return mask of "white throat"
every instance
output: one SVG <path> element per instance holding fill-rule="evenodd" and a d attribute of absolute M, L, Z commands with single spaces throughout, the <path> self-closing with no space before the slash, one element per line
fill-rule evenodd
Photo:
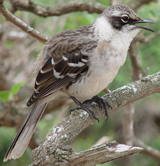
<path fill-rule="evenodd" d="M 123 51 L 125 50 L 127 51 L 129 47 L 131 42 L 136 35 L 140 30 L 139 29 L 129 30 L 129 26 L 132 26 L 130 25 L 125 27 L 120 30 L 113 28 L 109 21 L 103 16 L 99 17 L 94 23 L 95 30 L 95 34 L 99 36 L 99 42 L 105 41 L 109 41 L 113 47 L 118 47 L 118 49 Z"/>

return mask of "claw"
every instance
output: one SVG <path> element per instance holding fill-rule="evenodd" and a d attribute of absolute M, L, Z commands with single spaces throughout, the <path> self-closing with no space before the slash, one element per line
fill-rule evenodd
<path fill-rule="evenodd" d="M 96 102 L 102 111 L 102 107 L 105 111 L 105 114 L 107 118 L 106 120 L 108 120 L 109 117 L 108 112 L 108 108 L 106 107 L 110 107 L 112 110 L 112 107 L 109 103 L 109 102 L 103 99 L 96 95 L 97 96 L 95 96 L 90 100 L 86 100 L 85 103 L 88 102 Z"/>
<path fill-rule="evenodd" d="M 78 109 L 82 109 L 86 111 L 89 115 L 89 116 L 94 118 L 95 119 L 99 122 L 99 120 L 96 116 L 94 110 L 93 111 L 90 107 L 90 105 L 92 102 L 96 102 L 98 106 L 99 106 L 101 110 L 104 109 L 105 111 L 105 116 L 107 117 L 106 121 L 107 121 L 109 117 L 108 112 L 108 108 L 109 106 L 112 110 L 112 107 L 109 103 L 109 102 L 103 99 L 96 95 L 96 97 L 95 95 L 92 99 L 84 101 L 83 103 L 79 102 L 75 97 L 71 96 L 70 96 L 74 101 L 77 105 L 79 107 L 70 111 L 70 112 L 74 111 Z"/>
<path fill-rule="evenodd" d="M 99 120 L 96 116 L 94 110 L 93 111 L 90 107 L 90 104 L 88 102 L 84 102 L 82 103 L 78 101 L 75 97 L 71 96 L 70 96 L 77 105 L 79 107 L 71 110 L 70 113 L 73 111 L 77 110 L 78 109 L 82 109 L 86 111 L 89 115 L 89 116 L 94 118 L 95 119 L 99 122 Z"/>

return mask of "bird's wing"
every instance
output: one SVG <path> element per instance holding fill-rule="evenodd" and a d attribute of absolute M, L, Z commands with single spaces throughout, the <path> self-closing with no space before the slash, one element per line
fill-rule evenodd
<path fill-rule="evenodd" d="M 97 42 L 91 38 L 88 39 L 88 37 L 84 35 L 85 36 L 80 36 L 81 34 L 80 32 L 74 31 L 66 31 L 54 37 L 48 41 L 45 45 L 44 50 L 43 52 L 48 54 L 44 56 L 48 58 L 47 59 L 45 63 L 41 69 L 40 69 L 36 78 L 35 85 L 35 89 L 33 94 L 29 100 L 27 104 L 29 106 L 41 99 L 50 95 L 56 91 L 69 84 L 76 81 L 83 74 L 88 71 L 88 65 L 89 55 L 96 46 L 97 48 Z"/>

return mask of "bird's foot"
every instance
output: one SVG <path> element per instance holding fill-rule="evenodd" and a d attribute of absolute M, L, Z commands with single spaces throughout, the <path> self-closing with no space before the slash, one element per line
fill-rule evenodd
<path fill-rule="evenodd" d="M 90 102 L 85 102 L 87 103 L 84 102 L 82 103 L 78 101 L 75 97 L 71 96 L 70 96 L 77 105 L 79 107 L 71 110 L 70 113 L 73 111 L 77 110 L 78 109 L 82 109 L 86 111 L 89 115 L 89 116 L 94 118 L 95 119 L 99 122 L 99 120 L 96 116 L 94 110 L 90 108 Z"/>
<path fill-rule="evenodd" d="M 95 95 L 92 99 L 84 101 L 83 104 L 88 104 L 86 103 L 90 104 L 89 103 L 91 104 L 93 102 L 97 103 L 97 104 L 101 110 L 104 109 L 105 110 L 105 114 L 107 118 L 106 120 L 108 120 L 109 117 L 108 112 L 108 108 L 109 106 L 112 110 L 112 107 L 109 103 L 109 102 L 96 95 L 96 97 Z"/>

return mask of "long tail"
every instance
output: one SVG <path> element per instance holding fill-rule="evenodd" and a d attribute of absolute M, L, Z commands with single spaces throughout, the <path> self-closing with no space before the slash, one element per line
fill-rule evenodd
<path fill-rule="evenodd" d="M 40 101 L 39 101 L 33 105 L 28 114 L 26 118 L 18 131 L 18 132 L 10 147 L 7 152 L 5 156 L 4 161 L 5 162 L 9 159 L 14 159 L 18 158 L 23 155 L 23 154 L 27 147 L 34 132 L 36 128 L 37 124 L 43 113 L 48 103 L 47 103 L 40 105 Z"/>

